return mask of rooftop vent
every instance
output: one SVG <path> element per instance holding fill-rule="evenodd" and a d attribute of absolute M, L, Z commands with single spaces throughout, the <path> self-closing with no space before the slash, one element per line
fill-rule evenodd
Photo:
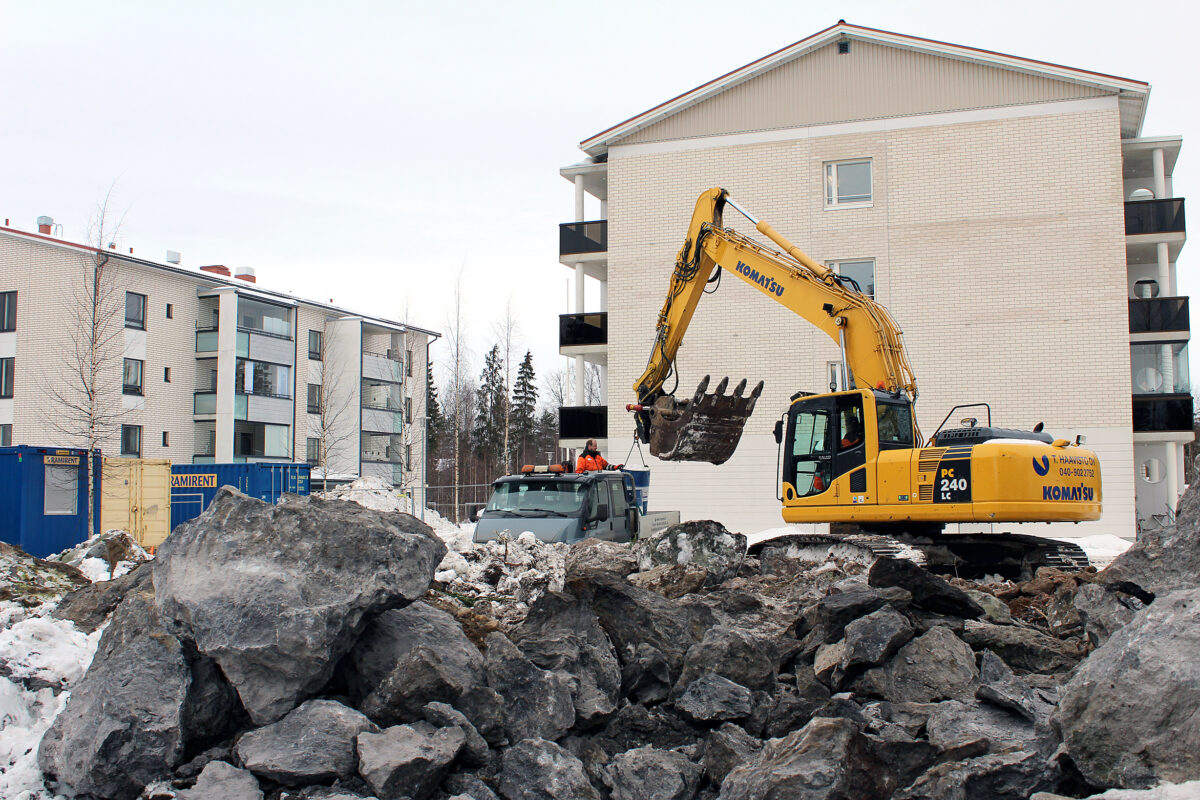
<path fill-rule="evenodd" d="M 168 263 L 177 265 L 181 263 L 181 253 L 173 250 L 166 250 L 166 262 Z"/>
<path fill-rule="evenodd" d="M 37 218 L 38 230 L 39 234 L 51 235 L 54 223 L 53 217 L 48 216 L 40 216 Z"/>
<path fill-rule="evenodd" d="M 228 277 L 232 276 L 230 271 L 225 265 L 206 265 L 199 268 L 202 271 L 224 276 Z"/>
<path fill-rule="evenodd" d="M 838 54 L 848 54 L 850 51 L 850 41 L 845 39 L 838 41 Z"/>
<path fill-rule="evenodd" d="M 234 274 L 234 277 L 247 282 L 256 283 L 256 278 L 254 269 L 250 267 L 239 267 Z"/>

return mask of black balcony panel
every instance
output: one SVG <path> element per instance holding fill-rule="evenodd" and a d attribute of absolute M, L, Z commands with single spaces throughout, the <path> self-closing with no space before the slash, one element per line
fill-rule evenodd
<path fill-rule="evenodd" d="M 1146 299 L 1129 299 L 1129 333 L 1175 332 L 1191 330 L 1188 297 L 1161 297 Z"/>
<path fill-rule="evenodd" d="M 1178 394 L 1174 395 L 1159 395 L 1151 397 L 1133 396 L 1133 431 L 1138 432 L 1191 431 L 1193 427 L 1193 399 L 1191 395 Z"/>
<path fill-rule="evenodd" d="M 559 412 L 559 439 L 582 439 L 595 438 L 600 439 L 607 438 L 607 406 L 576 406 L 572 407 L 560 407 Z"/>
<path fill-rule="evenodd" d="M 607 312 L 596 312 L 579 314 L 563 314 L 559 316 L 559 347 L 563 347 L 607 344 Z"/>
<path fill-rule="evenodd" d="M 560 256 L 567 255 L 601 252 L 607 251 L 607 220 L 590 221 L 560 224 Z"/>
<path fill-rule="evenodd" d="M 1130 235 L 1176 232 L 1186 232 L 1184 198 L 1169 198 L 1158 200 L 1130 201 L 1125 203 L 1125 234 Z"/>

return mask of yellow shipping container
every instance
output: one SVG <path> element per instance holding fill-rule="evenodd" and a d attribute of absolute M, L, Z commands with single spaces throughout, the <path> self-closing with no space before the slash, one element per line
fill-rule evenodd
<path fill-rule="evenodd" d="M 101 530 L 120 529 L 129 532 L 143 548 L 156 547 L 164 541 L 170 532 L 171 511 L 170 506 L 170 489 L 171 461 L 164 459 L 142 459 L 104 458 L 101 497 Z"/>

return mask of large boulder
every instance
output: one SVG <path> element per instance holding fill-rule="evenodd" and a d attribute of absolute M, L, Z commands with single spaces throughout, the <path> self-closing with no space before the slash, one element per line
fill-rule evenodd
<path fill-rule="evenodd" d="M 423 722 L 418 726 L 402 725 L 388 728 L 379 733 L 363 732 L 357 738 L 357 750 L 360 774 L 380 800 L 398 800 L 403 797 L 413 800 L 424 800 L 436 789 L 465 742 L 464 734 L 456 726 L 427 731 Z"/>
<path fill-rule="evenodd" d="M 300 786 L 351 777 L 357 772 L 356 737 L 363 731 L 378 732 L 378 728 L 364 714 L 331 700 L 310 700 L 290 712 L 279 721 L 246 733 L 238 742 L 235 749 L 240 763 L 255 774 L 286 786 Z"/>
<path fill-rule="evenodd" d="M 712 783 L 719 787 L 729 772 L 745 763 L 751 762 L 763 746 L 763 742 L 749 735 L 744 729 L 733 723 L 726 722 L 709 734 L 705 741 L 702 761 L 705 774 Z"/>
<path fill-rule="evenodd" d="M 775 686 L 780 660 L 779 648 L 773 640 L 726 625 L 717 625 L 706 631 L 702 639 L 687 651 L 676 687 L 676 692 L 681 692 L 694 680 L 707 673 L 715 673 L 750 689 L 769 690 Z"/>
<path fill-rule="evenodd" d="M 589 781 L 582 762 L 574 755 L 553 742 L 542 739 L 526 739 L 505 750 L 497 784 L 500 795 L 506 800 L 601 800 L 601 795 Z"/>
<path fill-rule="evenodd" d="M 235 767 L 227 762 L 215 760 L 208 763 L 203 769 L 193 787 L 174 794 L 178 800 L 212 800 L 216 798 L 223 800 L 262 800 L 263 792 L 253 774 L 249 771 Z"/>
<path fill-rule="evenodd" d="M 646 571 L 658 566 L 692 563 L 703 567 L 709 572 L 709 585 L 714 585 L 734 575 L 745 557 L 747 541 L 743 534 L 730 532 L 718 522 L 710 520 L 684 522 L 670 526 L 659 533 L 640 540 L 636 546 L 639 570 Z"/>
<path fill-rule="evenodd" d="M 709 577 L 707 569 L 697 564 L 686 563 L 684 564 L 666 564 L 627 576 L 627 580 L 634 585 L 651 590 L 669 599 L 674 599 L 697 592 L 705 586 Z"/>
<path fill-rule="evenodd" d="M 402 608 L 386 611 L 370 621 L 349 654 L 347 682 L 359 708 L 376 722 L 385 725 L 409 722 L 420 718 L 422 709 L 428 702 L 443 702 L 455 705 L 466 691 L 486 683 L 483 655 L 465 634 L 460 624 L 448 613 L 419 601 Z"/>
<path fill-rule="evenodd" d="M 486 667 L 489 686 L 504 699 L 504 727 L 511 741 L 532 738 L 555 740 L 566 734 L 575 722 L 575 710 L 573 693 L 576 683 L 568 673 L 541 669 L 523 655 L 509 639 L 498 631 L 488 636 L 485 643 L 487 648 Z"/>
<path fill-rule="evenodd" d="M 481 767 L 487 764 L 490 752 L 487 742 L 464 714 L 456 709 L 444 703 L 433 702 L 426 705 L 422 710 L 425 720 L 436 727 L 456 727 L 463 732 L 465 738 L 463 747 L 459 755 L 459 760 L 464 766 Z"/>
<path fill-rule="evenodd" d="M 1086 779 L 1093 785 L 1143 789 L 1161 781 L 1183 782 L 1200 777 L 1200 673 L 1200 590 L 1192 588 L 1161 596 L 1111 636 L 1107 642 L 1091 654 L 1064 688 L 1052 722 L 1062 735 L 1064 749 Z"/>
<path fill-rule="evenodd" d="M 674 703 L 675 707 L 688 718 L 699 723 L 711 723 L 744 718 L 750 715 L 752 694 L 749 689 L 714 673 L 707 673 L 689 684 L 686 690 Z"/>
<path fill-rule="evenodd" d="M 1041 673 L 1059 673 L 1072 669 L 1084 656 L 1083 646 L 1076 640 L 1058 639 L 1027 625 L 999 625 L 971 620 L 967 620 L 961 635 L 963 640 L 977 651 L 990 650 L 1000 657 L 1012 668 L 1020 672 Z"/>
<path fill-rule="evenodd" d="M 1025 800 L 1035 793 L 1055 787 L 1059 780 L 1059 772 L 1042 753 L 1019 750 L 1009 752 L 984 755 L 960 761 L 950 761 L 932 767 L 907 788 L 895 794 L 894 800 Z"/>
<path fill-rule="evenodd" d="M 51 613 L 54 618 L 68 620 L 85 633 L 91 633 L 101 626 L 130 591 L 150 589 L 151 569 L 135 569 L 113 580 L 90 583 L 63 597 Z"/>
<path fill-rule="evenodd" d="M 236 697 L 214 668 L 167 631 L 149 591 L 132 591 L 116 609 L 86 674 L 72 689 L 69 701 L 42 739 L 37 761 L 47 779 L 63 793 L 111 798 L 134 798 L 147 783 L 166 777 L 170 770 L 183 762 L 186 749 L 212 736 L 220 736 L 230 721 L 236 719 Z"/>
<path fill-rule="evenodd" d="M 937 626 L 905 645 L 884 665 L 867 670 L 851 685 L 857 693 L 888 700 L 894 703 L 911 702 L 923 703 L 949 699 L 973 697 L 978 673 L 975 657 L 969 646 L 946 628 Z"/>
<path fill-rule="evenodd" d="M 1152 594 L 1159 594 L 1200 585 L 1200 486 L 1193 484 L 1180 500 L 1174 526 L 1139 534 L 1138 540 L 1099 574 L 1100 581 L 1111 584 L 1131 583 Z"/>
<path fill-rule="evenodd" d="M 695 796 L 702 772 L 701 766 L 693 762 L 681 753 L 657 749 L 647 746 L 626 751 L 614 757 L 607 769 L 606 782 L 612 791 L 611 800 L 691 800 Z"/>
<path fill-rule="evenodd" d="M 1136 598 L 1119 591 L 1110 585 L 1092 583 L 1080 586 L 1073 598 L 1073 605 L 1079 616 L 1084 633 L 1093 647 L 1098 647 L 1108 640 L 1114 632 L 1128 623 L 1146 605 Z"/>
<path fill-rule="evenodd" d="M 565 556 L 565 580 L 586 579 L 595 574 L 603 572 L 610 573 L 623 577 L 637 571 L 637 559 L 631 545 L 590 538 L 571 545 Z"/>
<path fill-rule="evenodd" d="M 969 595 L 911 561 L 903 559 L 880 558 L 871 566 L 868 578 L 871 587 L 900 587 L 911 593 L 913 605 L 935 613 L 969 619 L 973 619 L 984 616 L 984 611 Z"/>
<path fill-rule="evenodd" d="M 512 634 L 512 640 L 529 660 L 542 669 L 565 671 L 576 678 L 577 684 L 574 694 L 574 704 L 578 723 L 585 725 L 601 722 L 616 710 L 621 688 L 621 669 L 611 643 L 596 618 L 589 604 L 572 596 L 547 591 L 533 606 L 524 620 Z"/>
<path fill-rule="evenodd" d="M 890 607 L 886 606 L 846 625 L 841 665 L 843 672 L 850 674 L 882 664 L 902 646 L 913 638 L 914 631 L 908 619 Z"/>
<path fill-rule="evenodd" d="M 994 706 L 973 701 L 967 702 L 950 700 L 939 703 L 932 709 L 927 723 L 926 734 L 929 742 L 944 753 L 978 755 L 1016 750 L 1039 750 L 1039 735 L 1034 724 L 1026 718 Z"/>
<path fill-rule="evenodd" d="M 256 725 L 274 722 L 325 685 L 339 660 L 350 650 L 370 615 L 410 603 L 424 592 L 447 548 L 428 526 L 407 514 L 374 511 L 354 503 L 309 497 L 278 505 L 265 503 L 224 487 L 202 515 L 178 527 L 160 548 L 153 569 L 157 608 L 175 632 L 217 662 Z"/>

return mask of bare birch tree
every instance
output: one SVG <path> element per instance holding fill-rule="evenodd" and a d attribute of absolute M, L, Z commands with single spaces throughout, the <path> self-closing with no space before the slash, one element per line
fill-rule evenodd
<path fill-rule="evenodd" d="M 447 409 L 453 445 L 453 518 L 455 522 L 460 521 L 460 489 L 462 482 L 462 470 L 466 448 L 464 444 L 465 434 L 470 431 L 472 422 L 472 392 L 466 322 L 463 316 L 462 278 L 464 270 L 460 267 L 455 280 L 453 305 L 448 318 L 446 338 L 448 346 Z"/>
<path fill-rule="evenodd" d="M 493 333 L 500 350 L 501 366 L 501 374 L 503 382 L 503 408 L 499 411 L 502 418 L 502 431 L 501 454 L 502 470 L 506 475 L 512 471 L 512 456 L 510 443 L 511 417 L 511 402 L 513 375 L 515 369 L 513 356 L 517 343 L 519 327 L 510 297 L 505 306 L 503 317 L 494 324 Z"/>
<path fill-rule="evenodd" d="M 343 455 L 352 442 L 351 438 L 339 435 L 339 429 L 344 426 L 349 414 L 354 408 L 355 393 L 346 384 L 346 373 L 339 362 L 338 343 L 338 332 L 336 320 L 326 319 L 322 328 L 319 352 L 321 359 L 321 381 L 317 392 L 315 413 L 317 425 L 315 437 L 318 441 L 317 466 L 322 470 L 322 491 L 326 491 L 330 465 L 336 463 Z M 310 414 L 314 411 L 310 403 Z"/>
<path fill-rule="evenodd" d="M 121 420 L 126 413 L 121 400 L 124 360 L 125 294 L 116 287 L 115 240 L 120 228 L 120 221 L 112 222 L 111 187 L 89 222 L 87 249 L 79 254 L 77 271 L 72 281 L 63 312 L 67 340 L 62 355 L 62 369 L 44 377 L 46 395 L 51 400 L 46 416 L 47 425 L 64 438 L 66 444 L 86 450 L 86 464 L 88 536 L 95 530 L 95 477 L 92 473 L 94 461 L 104 443 L 120 440 Z"/>

